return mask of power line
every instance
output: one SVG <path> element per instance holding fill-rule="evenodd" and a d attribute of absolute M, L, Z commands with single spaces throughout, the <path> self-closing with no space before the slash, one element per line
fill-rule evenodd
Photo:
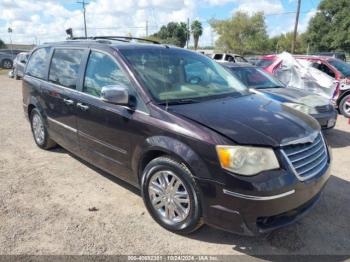
<path fill-rule="evenodd" d="M 273 16 L 284 15 L 295 14 L 298 12 L 296 11 L 290 11 L 286 12 L 276 13 L 267 14 L 263 15 L 266 17 Z M 305 14 L 313 10 L 310 10 L 312 9 L 305 11 L 301 11 L 298 13 L 302 14 Z"/>

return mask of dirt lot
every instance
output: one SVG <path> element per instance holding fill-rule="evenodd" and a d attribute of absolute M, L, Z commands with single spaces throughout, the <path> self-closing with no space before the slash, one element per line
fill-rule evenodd
<path fill-rule="evenodd" d="M 328 133 L 326 137 L 333 149 L 333 162 L 332 175 L 320 202 L 309 214 L 296 224 L 273 233 L 267 238 L 242 237 L 207 227 L 188 237 L 179 236 L 163 229 L 154 222 L 148 214 L 137 191 L 119 180 L 93 168 L 60 148 L 50 151 L 42 151 L 34 144 L 28 123 L 25 119 L 22 109 L 21 82 L 0 75 L 0 250 L 0 254 L 196 254 L 247 254 L 254 257 L 263 257 L 267 254 L 335 254 L 350 255 L 350 126 L 341 116 L 335 129 Z M 88 211 L 95 206 L 98 211 Z"/>

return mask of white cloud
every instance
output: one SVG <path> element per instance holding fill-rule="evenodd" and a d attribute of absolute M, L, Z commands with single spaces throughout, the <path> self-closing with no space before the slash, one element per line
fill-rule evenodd
<path fill-rule="evenodd" d="M 237 0 L 207 0 L 205 1 L 211 5 L 224 5 L 230 2 L 234 2 Z"/>
<path fill-rule="evenodd" d="M 144 36 L 146 33 L 146 21 L 148 21 L 149 30 L 149 34 L 156 32 L 160 26 L 171 21 L 186 21 L 188 17 L 193 17 L 195 12 L 196 1 L 190 0 L 92 0 L 87 7 L 86 17 L 87 21 L 88 34 L 93 35 L 124 35 L 130 33 L 135 36 Z M 7 33 L 7 29 L 10 25 L 13 30 L 12 38 L 14 42 L 21 43 L 33 43 L 35 39 L 39 39 L 41 43 L 49 41 L 65 40 L 65 29 L 72 27 L 75 35 L 83 36 L 83 18 L 81 10 L 68 10 L 62 4 L 57 1 L 51 0 L 17 0 L 16 2 L 8 0 L 0 0 L 0 37 L 8 43 L 9 37 Z"/>
<path fill-rule="evenodd" d="M 239 10 L 242 11 L 250 13 L 250 14 L 258 12 L 263 12 L 266 14 L 278 13 L 284 10 L 281 0 L 206 0 L 204 1 L 211 5 L 216 6 L 224 5 L 228 3 L 233 3 L 237 5 L 239 5 L 232 11 L 234 12 Z"/>
<path fill-rule="evenodd" d="M 300 21 L 299 28 L 299 32 L 304 32 L 306 31 L 310 20 L 317 14 L 317 10 L 315 9 L 313 9 L 309 11 L 301 22 Z"/>
<path fill-rule="evenodd" d="M 172 21 L 183 22 L 196 17 L 196 10 L 200 4 L 211 5 L 213 9 L 217 6 L 231 3 L 236 6 L 235 10 L 242 10 L 250 13 L 262 11 L 266 14 L 277 13 L 283 12 L 283 7 L 280 0 L 90 0 L 86 13 L 88 32 L 89 35 L 125 35 L 130 33 L 134 36 L 144 36 L 146 33 L 146 21 L 148 21 L 148 32 L 151 34 L 159 30 L 160 26 Z M 65 29 L 72 27 L 76 36 L 82 36 L 84 32 L 83 27 L 83 18 L 81 10 L 67 10 L 60 1 L 50 0 L 0 0 L 0 36 L 5 42 L 9 42 L 9 36 L 6 29 L 11 26 L 13 32 L 12 36 L 13 42 L 20 43 L 32 43 L 38 41 L 42 42 L 65 40 Z M 200 45 L 208 45 L 215 41 L 215 34 L 212 33 L 210 27 L 207 23 L 203 23 L 203 35 L 200 40 Z M 304 31 L 309 18 L 301 21 L 300 29 Z M 289 27 L 289 21 L 288 26 L 278 29 L 278 24 L 270 30 L 278 32 Z"/>
<path fill-rule="evenodd" d="M 291 14 L 286 14 L 274 17 L 277 21 L 282 21 L 279 23 L 273 22 L 273 26 L 269 25 L 269 32 L 270 36 L 275 36 L 286 33 L 291 32 L 294 30 L 295 17 L 295 13 L 289 13 Z M 300 33 L 302 33 L 306 31 L 310 20 L 316 15 L 317 11 L 316 9 L 312 9 L 304 16 L 299 20 L 298 31 Z"/>
<path fill-rule="evenodd" d="M 258 12 L 263 12 L 267 15 L 270 14 L 274 14 L 278 13 L 283 12 L 284 9 L 282 4 L 280 0 L 258 0 L 260 1 L 252 0 L 238 0 L 234 1 L 238 4 L 238 7 L 233 10 L 233 12 L 238 11 L 243 11 L 248 13 L 251 14 Z"/>

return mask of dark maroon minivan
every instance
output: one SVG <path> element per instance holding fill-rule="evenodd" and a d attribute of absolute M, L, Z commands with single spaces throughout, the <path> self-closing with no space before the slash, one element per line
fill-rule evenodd
<path fill-rule="evenodd" d="M 141 189 L 143 199 L 148 211 L 159 224 L 169 230 L 183 234 L 193 232 L 204 223 L 235 233 L 253 235 L 264 233 L 293 222 L 299 218 L 317 202 L 329 176 L 330 155 L 318 123 L 307 115 L 257 94 L 252 93 L 228 71 L 209 58 L 191 51 L 160 44 L 135 43 L 128 38 L 114 37 L 96 38 L 86 40 L 74 40 L 40 46 L 31 53 L 23 81 L 23 97 L 24 111 L 30 121 L 35 142 L 40 148 L 48 149 L 58 144 L 79 157 Z"/>

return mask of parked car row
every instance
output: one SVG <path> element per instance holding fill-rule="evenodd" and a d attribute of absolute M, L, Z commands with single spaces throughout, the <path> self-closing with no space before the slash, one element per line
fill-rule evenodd
<path fill-rule="evenodd" d="M 225 66 L 239 79 L 253 92 L 261 94 L 276 101 L 283 103 L 285 105 L 310 115 L 318 121 L 322 129 L 327 129 L 332 128 L 336 125 L 337 113 L 334 107 L 329 100 L 301 89 L 286 88 L 284 84 L 258 67 L 230 63 L 226 63 Z"/>
<path fill-rule="evenodd" d="M 9 77 L 14 78 L 18 80 L 22 78 L 24 76 L 24 72 L 25 68 L 29 55 L 29 53 L 27 52 L 22 52 L 18 54 L 13 61 L 13 65 L 12 69 L 9 73 Z"/>
<path fill-rule="evenodd" d="M 208 57 L 188 50 L 157 44 L 133 43 L 119 37 L 97 37 L 89 40 L 76 40 L 47 44 L 37 47 L 30 55 L 22 82 L 24 112 L 30 123 L 35 143 L 42 149 L 49 149 L 58 144 L 85 160 L 141 189 L 141 193 L 146 207 L 151 215 L 161 226 L 176 233 L 187 234 L 196 230 L 204 223 L 235 233 L 249 235 L 262 234 L 294 222 L 299 219 L 317 203 L 329 177 L 331 159 L 329 149 L 316 120 L 290 104 L 277 102 L 256 91 L 251 92 L 247 86 L 262 85 L 280 85 L 277 81 L 265 74 L 256 74 L 256 68 L 248 68 L 249 74 L 231 72 Z"/>
<path fill-rule="evenodd" d="M 11 69 L 13 66 L 13 61 L 17 55 L 23 51 L 15 49 L 11 50 L 12 49 L 0 49 L 0 68 L 9 69 Z"/>
<path fill-rule="evenodd" d="M 343 61 L 332 57 L 324 56 L 294 56 L 298 60 L 305 60 L 309 62 L 311 66 L 323 72 L 338 81 L 339 81 L 339 85 L 332 97 L 336 104 L 337 108 L 339 108 L 340 113 L 346 117 L 350 118 L 350 64 L 346 63 Z M 282 62 L 277 55 L 269 55 L 261 58 L 257 65 L 258 66 L 263 68 L 267 72 L 275 76 L 275 72 L 281 67 Z"/>

